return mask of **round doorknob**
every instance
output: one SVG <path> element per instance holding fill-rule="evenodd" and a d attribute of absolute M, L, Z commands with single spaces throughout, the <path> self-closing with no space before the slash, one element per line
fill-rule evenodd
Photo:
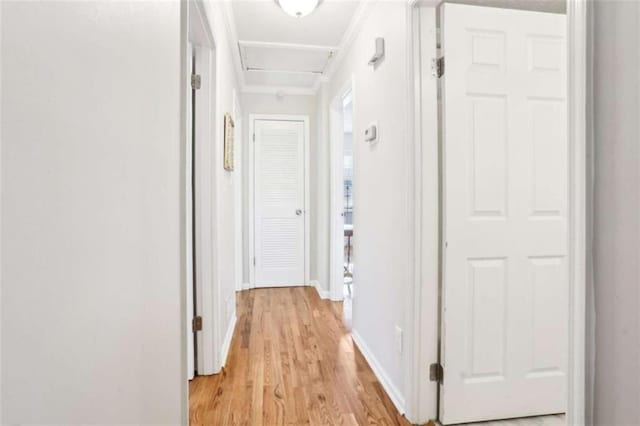
<path fill-rule="evenodd" d="M 298 216 L 302 215 L 302 211 L 301 209 L 297 209 L 296 211 L 296 215 Z"/>

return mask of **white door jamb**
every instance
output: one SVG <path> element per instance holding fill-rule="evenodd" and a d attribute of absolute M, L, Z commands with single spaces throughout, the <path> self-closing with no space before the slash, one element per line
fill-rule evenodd
<path fill-rule="evenodd" d="M 344 107 L 343 102 L 346 96 L 351 92 L 353 117 L 354 143 L 357 139 L 355 123 L 355 95 L 354 91 L 355 83 L 353 75 L 344 84 L 330 103 L 330 152 L 329 156 L 330 166 L 330 215 L 329 262 L 329 296 L 332 301 L 342 301 L 344 297 L 344 274 L 343 270 L 344 256 L 344 218 L 339 219 L 344 211 L 343 201 L 344 147 Z"/>
<path fill-rule="evenodd" d="M 214 285 L 217 272 L 212 261 L 215 248 L 211 227 L 215 220 L 216 213 L 212 206 L 211 198 L 214 194 L 212 175 L 213 171 L 209 155 L 213 149 L 212 123 L 210 121 L 215 115 L 216 84 L 215 77 L 215 42 L 207 19 L 203 2 L 198 0 L 188 3 L 187 11 L 188 17 L 188 41 L 196 51 L 197 72 L 201 75 L 202 88 L 198 90 L 198 102 L 196 108 L 196 120 L 197 132 L 196 147 L 198 160 L 196 166 L 196 207 L 195 211 L 196 221 L 196 288 L 197 315 L 202 317 L 202 330 L 198 335 L 197 371 L 201 375 L 215 374 L 216 355 L 219 351 L 219 341 L 214 332 L 218 323 L 215 314 L 218 309 L 214 309 L 213 303 Z M 190 127 L 190 120 L 188 116 L 186 125 Z M 191 52 L 188 53 L 189 62 L 191 57 Z M 188 327 L 183 327 L 186 333 Z M 185 258 L 185 262 L 192 261 Z M 187 79 L 191 78 L 189 73 Z"/>

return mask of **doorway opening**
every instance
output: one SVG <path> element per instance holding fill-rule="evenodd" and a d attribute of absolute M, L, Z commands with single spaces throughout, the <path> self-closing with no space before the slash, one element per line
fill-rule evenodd
<path fill-rule="evenodd" d="M 354 210 L 354 193 L 353 180 L 354 170 L 353 103 L 350 91 L 343 101 L 343 172 L 342 176 L 343 184 L 343 211 L 344 247 L 343 278 L 344 286 L 343 290 L 344 300 L 344 314 L 346 319 L 350 322 L 351 314 L 351 302 L 354 290 L 354 243 L 354 224 L 353 220 Z"/>
<path fill-rule="evenodd" d="M 354 165 L 355 161 L 354 128 L 354 99 L 351 81 L 338 94 L 332 103 L 330 120 L 332 129 L 330 162 L 331 174 L 331 214 L 330 227 L 331 231 L 330 250 L 330 296 L 332 300 L 339 301 L 344 300 L 344 312 L 345 320 L 350 327 L 352 301 L 354 294 L 355 260 L 354 207 L 355 194 L 354 189 Z"/>

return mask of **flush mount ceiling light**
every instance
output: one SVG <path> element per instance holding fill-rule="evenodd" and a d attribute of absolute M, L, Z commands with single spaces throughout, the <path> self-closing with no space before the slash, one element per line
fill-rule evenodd
<path fill-rule="evenodd" d="M 303 17 L 310 14 L 316 9 L 320 2 L 320 0 L 275 0 L 277 4 L 281 7 L 283 11 L 291 16 L 298 18 Z"/>

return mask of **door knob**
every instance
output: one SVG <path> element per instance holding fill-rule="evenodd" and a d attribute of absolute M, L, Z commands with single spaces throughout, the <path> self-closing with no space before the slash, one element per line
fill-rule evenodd
<path fill-rule="evenodd" d="M 298 216 L 302 215 L 302 211 L 301 209 L 297 209 L 296 211 L 296 215 Z"/>

